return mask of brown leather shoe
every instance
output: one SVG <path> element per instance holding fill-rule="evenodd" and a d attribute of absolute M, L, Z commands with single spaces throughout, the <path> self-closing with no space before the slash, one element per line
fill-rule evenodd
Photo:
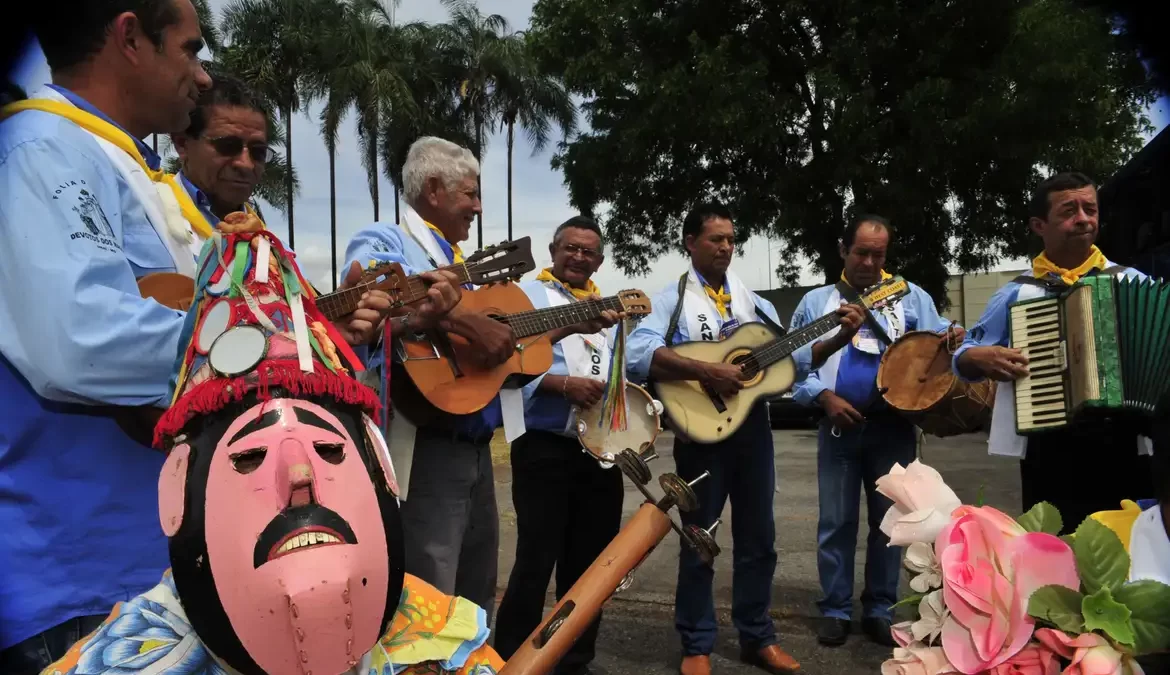
<path fill-rule="evenodd" d="M 681 675 L 711 675 L 710 661 L 708 655 L 690 655 L 683 658 L 680 668 Z"/>
<path fill-rule="evenodd" d="M 743 661 L 761 668 L 770 673 L 777 675 L 793 675 L 800 672 L 800 664 L 791 656 L 784 651 L 777 645 L 773 644 L 755 651 L 745 651 L 740 655 Z"/>

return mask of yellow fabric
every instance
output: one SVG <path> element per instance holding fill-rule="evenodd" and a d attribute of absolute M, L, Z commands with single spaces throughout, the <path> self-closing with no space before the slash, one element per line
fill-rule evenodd
<path fill-rule="evenodd" d="M 1033 276 L 1041 278 L 1050 273 L 1059 276 L 1066 285 L 1073 285 L 1084 275 L 1093 269 L 1104 270 L 1108 261 L 1096 245 L 1092 245 L 1089 258 L 1079 266 L 1071 270 L 1059 267 L 1050 261 L 1044 252 L 1033 260 Z"/>
<path fill-rule="evenodd" d="M 402 598 L 389 630 L 379 643 L 382 649 L 375 649 L 372 657 L 371 668 L 376 672 L 382 672 L 381 667 L 388 664 L 425 666 L 430 663 L 447 661 L 463 649 L 468 642 L 481 641 L 486 637 L 486 617 L 481 617 L 479 607 L 464 598 L 447 596 L 422 580 L 408 574 L 404 578 L 404 588 Z M 503 667 L 503 662 L 490 646 L 483 644 L 472 651 L 467 661 L 456 673 L 471 673 L 476 665 L 486 664 L 497 670 Z M 434 671 L 419 669 L 420 673 Z M 409 669 L 405 673 L 415 672 Z"/>
<path fill-rule="evenodd" d="M 173 174 L 153 170 L 148 166 L 131 137 L 113 125 L 98 117 L 67 103 L 45 99 L 31 99 L 14 102 L 0 109 L 0 120 L 25 110 L 36 110 L 53 114 L 66 118 L 86 130 L 114 144 L 133 158 L 153 182 L 160 182 L 169 186 L 177 199 L 181 212 L 201 239 L 208 239 L 212 233 L 212 228 L 186 191 Z"/>
<path fill-rule="evenodd" d="M 733 300 L 731 294 L 725 291 L 725 285 L 723 285 L 717 290 L 704 283 L 704 289 L 711 300 L 715 303 L 722 319 L 727 319 L 730 313 L 729 306 Z"/>
<path fill-rule="evenodd" d="M 424 220 L 425 225 L 432 231 L 437 234 L 440 238 L 450 246 L 453 252 L 453 258 L 452 263 L 461 263 L 465 261 L 459 245 L 448 241 L 446 237 L 442 231 L 430 222 Z"/>
<path fill-rule="evenodd" d="M 1131 534 L 1135 522 L 1142 512 L 1138 504 L 1130 500 L 1122 500 L 1121 509 L 1112 511 L 1103 511 L 1091 514 L 1091 518 L 1106 526 L 1118 536 L 1126 551 L 1130 549 Z"/>
<path fill-rule="evenodd" d="M 593 295 L 601 296 L 599 289 L 592 279 L 588 280 L 586 289 L 573 288 L 553 275 L 551 268 L 545 268 L 537 275 L 536 280 L 540 282 L 554 282 L 558 284 L 573 295 L 577 300 L 581 300 Z"/>
<path fill-rule="evenodd" d="M 883 269 L 880 272 L 880 283 L 892 278 L 892 275 Z M 843 270 L 840 280 L 845 283 L 851 287 L 853 287 L 846 278 L 844 271 Z"/>

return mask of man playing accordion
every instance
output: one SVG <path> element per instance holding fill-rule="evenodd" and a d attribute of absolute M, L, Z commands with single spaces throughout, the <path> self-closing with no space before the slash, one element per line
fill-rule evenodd
<path fill-rule="evenodd" d="M 1016 386 L 1026 386 L 1030 360 L 1020 349 L 1010 348 L 1009 319 L 1013 303 L 1056 295 L 1083 279 L 1101 273 L 1145 279 L 1139 271 L 1117 266 L 1106 258 L 1094 244 L 1098 231 L 1097 191 L 1090 178 L 1078 173 L 1059 173 L 1038 185 L 1030 202 L 1030 227 L 1044 242 L 1044 252 L 1034 259 L 1032 270 L 1001 288 L 990 300 L 985 311 L 954 356 L 953 367 L 958 376 L 969 381 L 991 378 L 999 381 L 988 446 L 991 454 L 1020 458 L 1023 510 L 1045 500 L 1059 509 L 1067 532 L 1095 511 L 1115 509 L 1121 500 L 1153 496 L 1149 464 L 1149 442 L 1132 419 L 1096 418 L 1090 423 L 1074 418 L 1066 425 L 1024 437 L 1016 432 Z"/>

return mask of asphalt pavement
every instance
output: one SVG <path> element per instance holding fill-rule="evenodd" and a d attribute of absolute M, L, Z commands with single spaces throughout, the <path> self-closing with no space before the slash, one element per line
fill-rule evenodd
<path fill-rule="evenodd" d="M 867 530 L 863 498 L 855 578 L 855 631 L 846 645 L 835 648 L 822 647 L 815 639 L 816 600 L 819 594 L 816 564 L 817 480 L 815 429 L 774 431 L 777 483 L 774 499 L 778 561 L 772 589 L 772 610 L 782 647 L 800 661 L 804 672 L 813 675 L 869 675 L 879 671 L 890 650 L 870 642 L 860 633 L 859 617 Z M 672 619 L 680 538 L 672 532 L 636 571 L 633 585 L 610 600 L 605 609 L 595 662 L 597 675 L 666 675 L 677 672 L 682 653 Z M 964 503 L 974 503 L 982 490 L 984 502 L 1017 516 L 1019 509 L 1019 472 L 1015 461 L 987 456 L 985 434 L 973 434 L 943 439 L 926 436 L 920 448 L 920 459 L 938 470 Z M 715 602 L 719 619 L 719 643 L 712 658 L 713 672 L 722 675 L 753 675 L 763 672 L 738 661 L 738 643 L 730 620 L 732 564 L 731 509 L 728 503 L 715 537 L 723 552 L 715 561 Z M 511 500 L 511 475 L 506 444 L 500 439 L 493 446 L 497 495 L 501 522 L 499 572 L 501 597 L 513 563 L 515 552 L 515 515 Z M 650 465 L 656 475 L 675 470 L 671 449 L 674 441 L 668 432 L 655 443 L 660 458 Z M 643 497 L 627 478 L 624 509 L 627 518 L 643 503 Z M 651 492 L 659 495 L 656 479 Z M 553 598 L 550 592 L 547 609 L 551 609 Z"/>

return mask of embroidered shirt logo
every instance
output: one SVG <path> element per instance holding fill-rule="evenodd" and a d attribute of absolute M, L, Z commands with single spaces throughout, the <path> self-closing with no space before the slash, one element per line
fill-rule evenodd
<path fill-rule="evenodd" d="M 111 225 L 95 195 L 89 190 L 84 178 L 61 183 L 54 191 L 53 200 L 65 200 L 72 212 L 76 214 L 79 222 L 77 229 L 70 234 L 70 239 L 75 241 L 81 239 L 92 241 L 102 250 L 116 253 L 122 249 L 117 242 Z"/>

